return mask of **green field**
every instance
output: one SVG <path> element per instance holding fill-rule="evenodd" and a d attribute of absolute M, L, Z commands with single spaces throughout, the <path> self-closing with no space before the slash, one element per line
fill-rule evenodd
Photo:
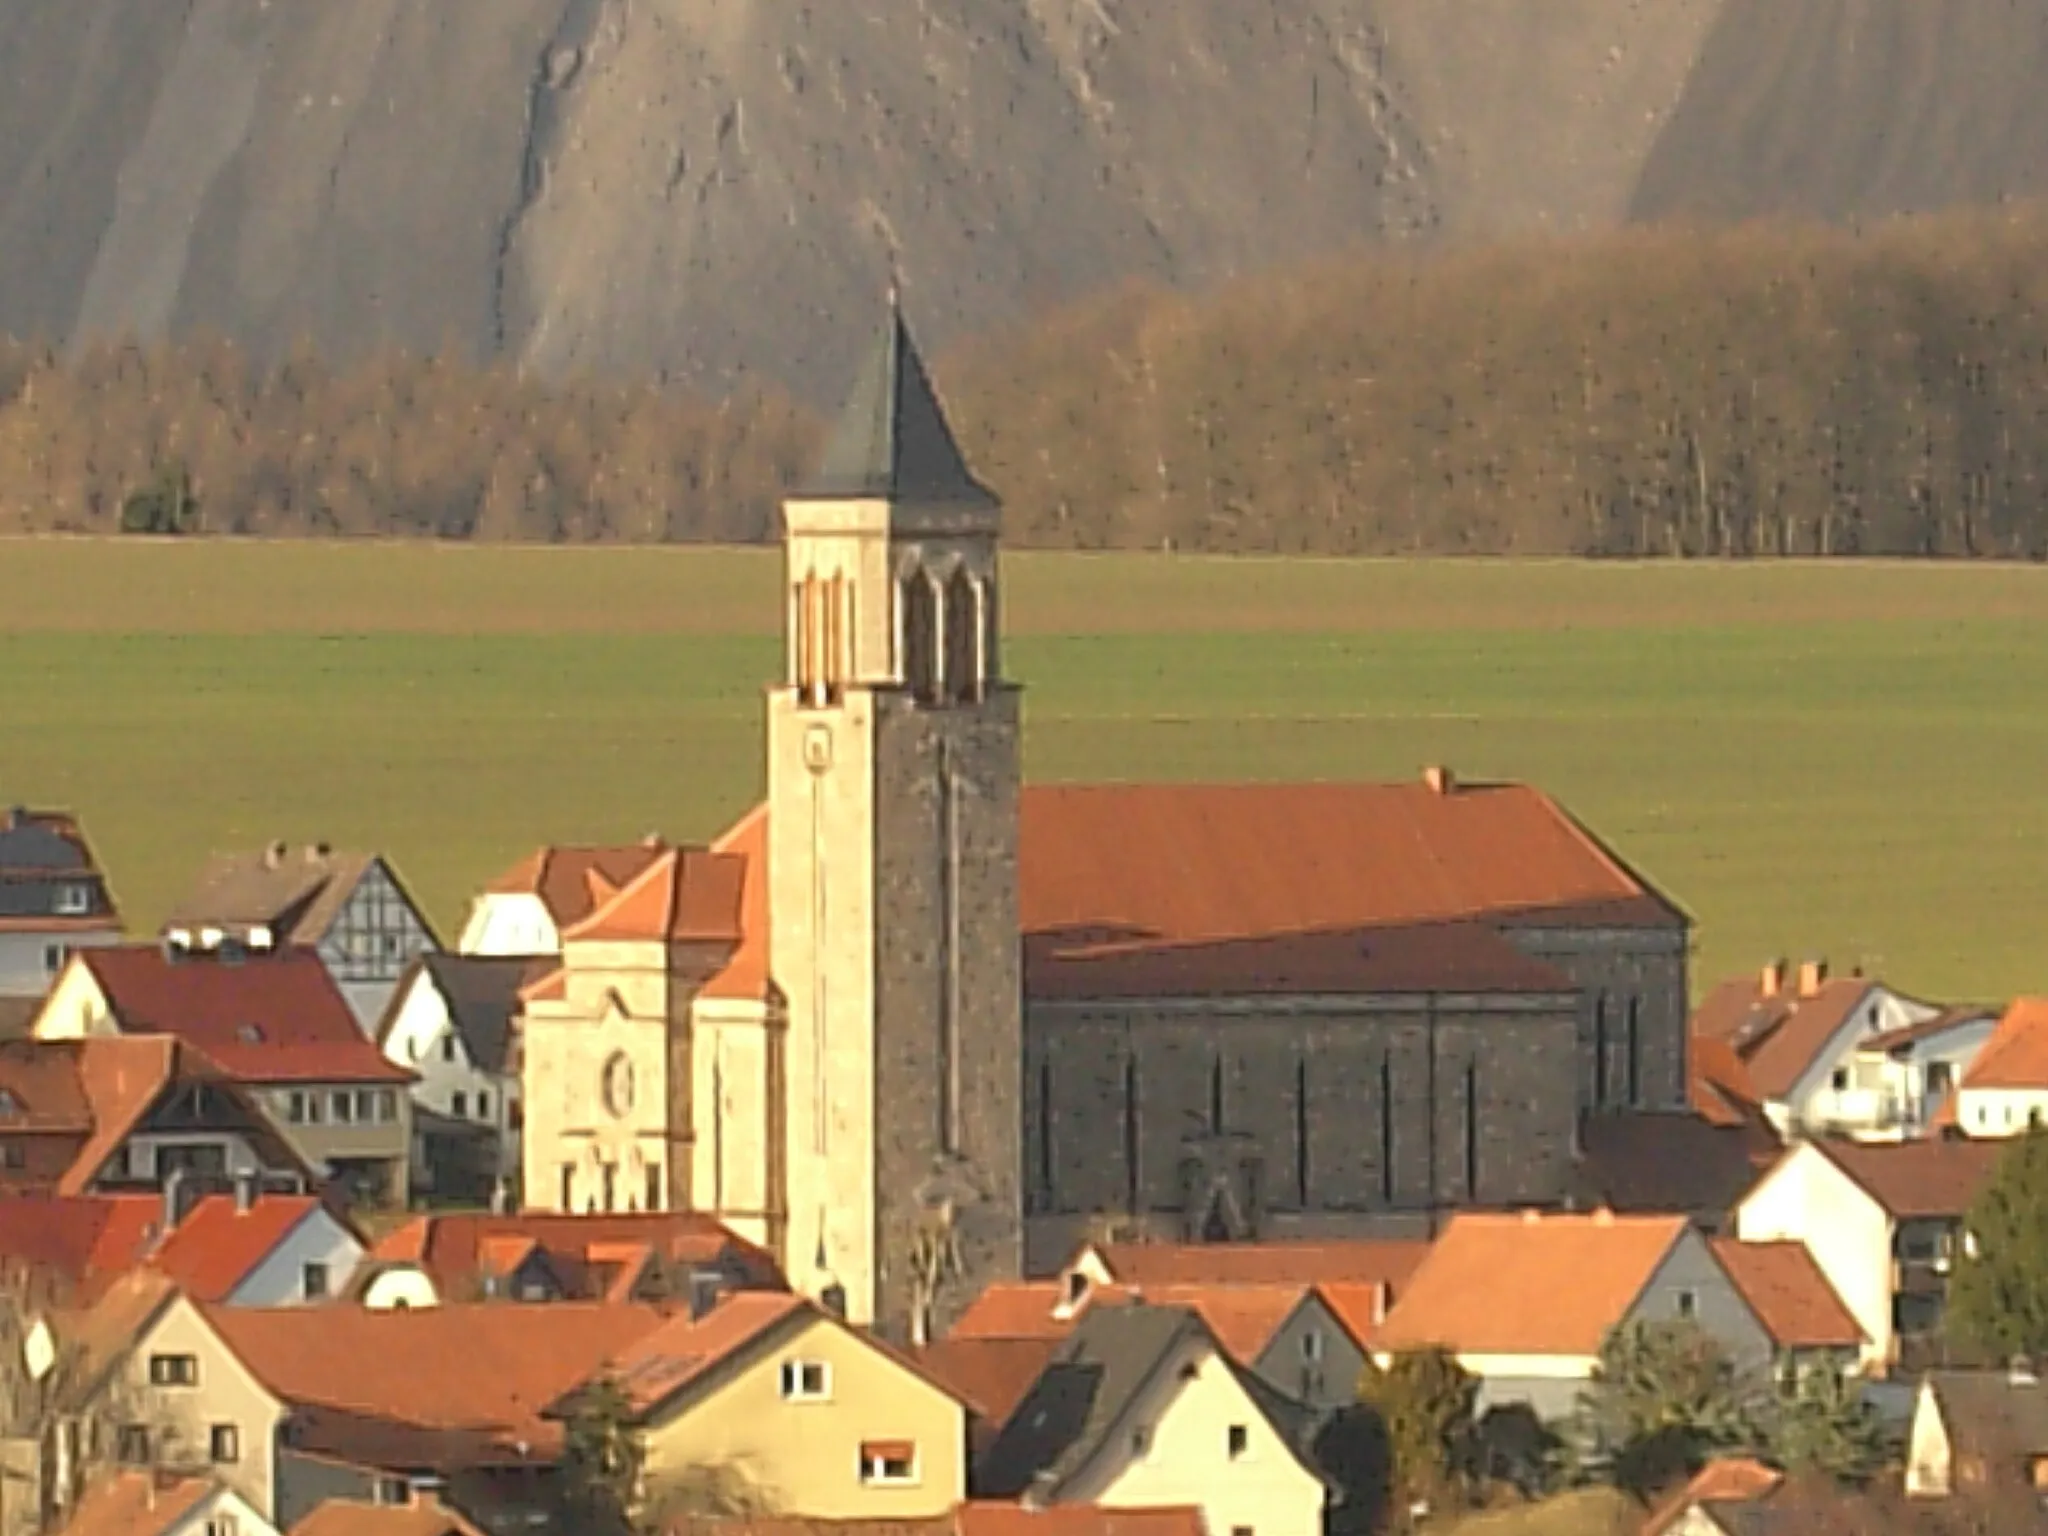
<path fill-rule="evenodd" d="M 1441 760 L 1468 777 L 1524 777 L 1556 793 L 1699 918 L 1701 981 L 1782 953 L 1874 968 L 1909 990 L 1982 1000 L 2048 984 L 2048 569 L 1905 565 L 1684 565 L 1225 561 L 1169 557 L 1016 555 L 1009 566 L 1010 669 L 1027 684 L 1027 772 L 1034 778 L 1402 777 Z M 475 886 L 539 841 L 712 834 L 759 793 L 759 686 L 777 671 L 776 557 L 770 552 L 0 541 L 0 799 L 73 806 L 84 815 L 134 925 L 150 927 L 208 849 L 314 838 L 388 851 L 445 926 Z"/>

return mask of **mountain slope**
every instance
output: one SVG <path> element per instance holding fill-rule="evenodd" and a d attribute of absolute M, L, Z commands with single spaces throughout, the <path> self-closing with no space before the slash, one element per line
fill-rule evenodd
<path fill-rule="evenodd" d="M 893 266 L 932 345 L 1129 278 L 1199 285 L 1372 241 L 1587 228 L 1676 213 L 1862 215 L 2042 190 L 2048 167 L 2048 11 L 1994 0 L 1316 0 L 318 0 L 12 0 L 0 10 L 0 329 L 57 338 L 220 329 L 275 357 L 302 337 L 342 357 L 386 341 L 509 357 L 545 371 L 668 373 L 716 388 L 763 373 L 820 402 L 841 389 Z"/>

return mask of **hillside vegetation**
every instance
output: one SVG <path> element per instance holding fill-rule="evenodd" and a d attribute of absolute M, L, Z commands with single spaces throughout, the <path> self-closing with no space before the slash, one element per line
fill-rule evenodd
<path fill-rule="evenodd" d="M 1020 546 L 1338 553 L 1494 552 L 1648 556 L 1909 555 L 2042 558 L 2048 542 L 2048 212 L 1900 220 L 1859 235 L 1822 225 L 1639 231 L 1475 249 L 1427 260 L 1364 254 L 1193 295 L 1135 286 L 979 339 L 941 359 L 940 379 L 972 462 L 1007 499 L 1010 537 Z M 753 541 L 773 534 L 776 498 L 814 460 L 824 423 L 813 410 L 773 393 L 716 402 L 651 384 L 544 383 L 521 371 L 393 352 L 333 368 L 302 354 L 265 368 L 226 341 L 0 352 L 0 531 L 111 531 L 125 497 L 174 465 L 189 469 L 208 531 L 540 540 Z"/>
<path fill-rule="evenodd" d="M 134 333 L 148 340 L 218 330 L 271 364 L 303 338 L 345 363 L 389 345 L 519 363 L 559 379 L 580 371 L 673 378 L 721 394 L 746 377 L 771 379 L 816 406 L 840 392 L 892 264 L 901 270 L 938 345 L 1127 279 L 1195 288 L 1376 242 L 1414 248 L 1542 230 L 1586 233 L 1673 214 L 1860 219 L 2048 194 L 2048 6 L 1999 0 L 1103 0 L 455 0 L 253 4 L 246 0 L 8 0 L 0 9 L 0 329 L 66 345 Z"/>

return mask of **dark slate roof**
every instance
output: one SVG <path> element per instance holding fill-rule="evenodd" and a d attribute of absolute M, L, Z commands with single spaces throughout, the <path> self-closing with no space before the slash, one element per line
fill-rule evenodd
<path fill-rule="evenodd" d="M 1310 1445 L 1320 1421 L 1312 1410 L 1291 1402 L 1230 1361 L 1197 1313 L 1188 1308 L 1137 1304 L 1089 1309 L 1048 1363 L 1038 1381 L 1012 1413 L 976 1471 L 980 1497 L 1006 1499 L 1019 1497 L 1040 1482 L 1055 1489 L 1088 1465 L 1119 1429 L 1129 1407 L 1191 1336 L 1204 1339 L 1245 1388 L 1254 1405 L 1307 1465 L 1314 1466 Z"/>
<path fill-rule="evenodd" d="M 997 499 L 974 478 L 951 431 L 923 361 L 898 308 L 893 308 L 886 327 L 858 376 L 832 434 L 819 472 L 799 493 L 807 499 L 888 499 L 914 505 L 955 506 L 994 511 Z"/>
<path fill-rule="evenodd" d="M 1784 1151 L 1776 1136 L 1763 1124 L 1717 1125 L 1687 1111 L 1617 1111 L 1588 1116 L 1582 1127 L 1582 1150 L 1577 1179 L 1580 1194 L 1587 1204 L 1604 1204 L 1618 1213 L 1679 1213 L 1724 1218 Z"/>
<path fill-rule="evenodd" d="M 1954 1452 L 2004 1463 L 2007 1475 L 2022 1471 L 2026 1459 L 2048 1454 L 2048 1387 L 2037 1378 L 2017 1380 L 2006 1370 L 1939 1370 L 1929 1372 L 1925 1380 L 1935 1399 Z"/>
<path fill-rule="evenodd" d="M 488 957 L 439 953 L 423 955 L 417 962 L 446 1001 L 452 1023 L 472 1064 L 481 1071 L 498 1075 L 510 1070 L 515 1031 L 513 1021 L 520 1008 L 520 987 L 555 967 L 557 962 L 519 957 Z M 394 1008 L 409 989 L 402 985 L 393 996 Z"/>

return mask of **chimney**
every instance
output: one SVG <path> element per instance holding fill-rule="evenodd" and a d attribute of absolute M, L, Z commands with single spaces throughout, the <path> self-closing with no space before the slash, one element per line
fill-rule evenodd
<path fill-rule="evenodd" d="M 1798 980 L 1798 996 L 1803 999 L 1816 998 L 1827 979 L 1827 963 L 1823 960 L 1809 960 L 1800 965 Z"/>
<path fill-rule="evenodd" d="M 166 1238 L 176 1230 L 186 1213 L 188 1203 L 185 1198 L 189 1177 L 186 1168 L 178 1167 L 173 1169 L 162 1181 L 162 1209 L 161 1228 Z"/>
<path fill-rule="evenodd" d="M 234 1188 L 236 1208 L 238 1212 L 248 1212 L 256 1202 L 258 1194 L 258 1173 L 252 1169 L 243 1169 L 234 1174 Z"/>
<path fill-rule="evenodd" d="M 1390 1285 L 1385 1282 L 1375 1282 L 1372 1287 L 1371 1320 L 1375 1326 L 1385 1323 L 1390 1309 Z"/>
<path fill-rule="evenodd" d="M 325 862 L 332 852 L 331 845 L 325 842 L 315 842 L 307 845 L 304 853 L 305 861 L 308 865 L 318 865 Z"/>
<path fill-rule="evenodd" d="M 1431 793 L 1440 797 L 1448 796 L 1455 793 L 1457 786 L 1455 775 L 1451 768 L 1441 765 L 1431 765 L 1424 770 L 1424 781 Z"/>
<path fill-rule="evenodd" d="M 641 840 L 641 847 L 650 850 L 661 850 L 666 846 L 662 834 L 658 832 L 648 832 Z"/>
<path fill-rule="evenodd" d="M 281 868 L 288 853 L 287 844 L 281 840 L 269 843 L 264 851 L 263 862 L 266 868 L 274 870 Z"/>
<path fill-rule="evenodd" d="M 1766 964 L 1761 970 L 1759 984 L 1760 996 L 1766 999 L 1776 998 L 1783 992 L 1785 983 L 1786 962 L 1781 959 Z"/>

